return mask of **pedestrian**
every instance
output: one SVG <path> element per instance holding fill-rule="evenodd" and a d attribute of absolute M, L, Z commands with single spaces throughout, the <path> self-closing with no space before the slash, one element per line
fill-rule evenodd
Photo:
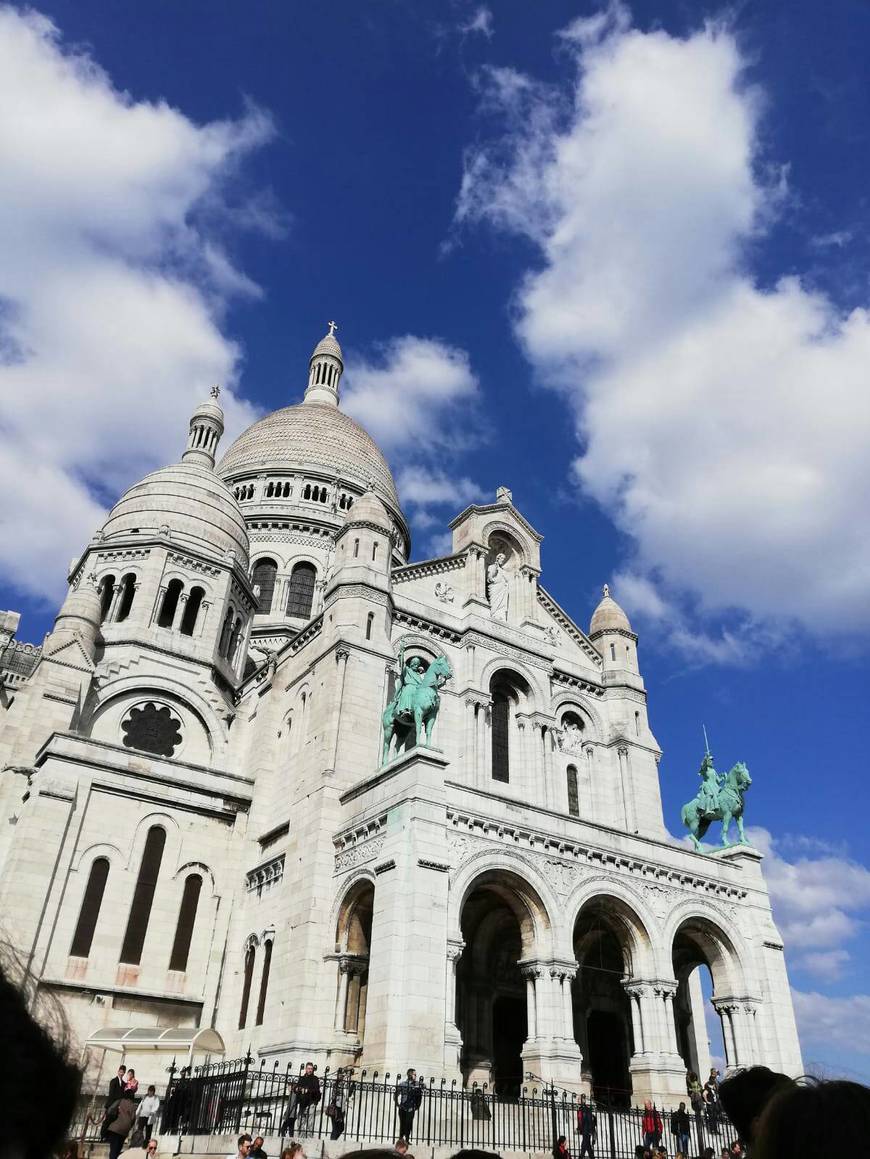
<path fill-rule="evenodd" d="M 597 1119 L 592 1107 L 588 1104 L 585 1093 L 580 1095 L 580 1104 L 577 1111 L 577 1130 L 581 1137 L 580 1159 L 587 1155 L 592 1159 L 594 1159 L 594 1145 L 596 1141 L 597 1125 Z"/>
<path fill-rule="evenodd" d="M 261 1136 L 255 1136 L 248 1154 L 250 1159 L 267 1159 L 267 1153 L 263 1150 L 264 1138 Z"/>
<path fill-rule="evenodd" d="M 108 1094 L 105 1100 L 106 1107 L 115 1102 L 120 1098 L 124 1090 L 126 1074 L 126 1066 L 122 1065 L 118 1068 L 116 1076 L 110 1080 L 108 1088 Z"/>
<path fill-rule="evenodd" d="M 331 1124 L 330 1138 L 335 1141 L 343 1134 L 345 1126 L 345 1113 L 348 1101 L 353 1093 L 354 1085 L 351 1079 L 351 1068 L 338 1068 L 332 1090 L 330 1101 L 326 1109 L 326 1115 L 330 1118 Z"/>
<path fill-rule="evenodd" d="M 312 1134 L 312 1121 L 314 1111 L 321 1098 L 321 1091 L 319 1081 L 315 1073 L 315 1068 L 313 1063 L 309 1061 L 305 1065 L 303 1073 L 296 1082 L 296 1102 L 294 1118 L 298 1120 L 298 1134 Z"/>
<path fill-rule="evenodd" d="M 715 1066 L 711 1068 L 707 1083 L 714 1088 L 718 1088 L 720 1072 Z"/>
<path fill-rule="evenodd" d="M 125 1089 L 120 1098 L 107 1109 L 106 1116 L 106 1128 L 109 1147 L 109 1159 L 117 1159 L 122 1149 L 123 1144 L 135 1121 L 136 1115 L 136 1104 L 130 1093 Z"/>
<path fill-rule="evenodd" d="M 294 1142 L 282 1150 L 281 1159 L 305 1159 L 305 1153 L 301 1143 Z"/>
<path fill-rule="evenodd" d="M 407 1156 L 408 1152 L 408 1143 L 404 1138 L 400 1137 L 395 1141 L 393 1149 L 394 1151 L 401 1156 Z"/>
<path fill-rule="evenodd" d="M 124 1091 L 128 1093 L 131 1097 L 135 1098 L 138 1090 L 138 1080 L 136 1077 L 135 1072 L 131 1067 L 127 1072 L 124 1082 Z"/>
<path fill-rule="evenodd" d="M 713 1086 L 709 1081 L 704 1085 L 702 1093 L 704 1105 L 706 1123 L 709 1130 L 716 1134 L 719 1134 L 719 1104 L 718 1087 L 714 1082 Z"/>
<path fill-rule="evenodd" d="M 237 1152 L 229 1155 L 225 1159 L 248 1159 L 252 1142 L 252 1137 L 248 1134 L 243 1134 L 238 1137 L 237 1144 Z"/>
<path fill-rule="evenodd" d="M 158 1142 L 156 1138 L 149 1140 L 147 1146 L 141 1147 L 129 1147 L 122 1152 L 123 1159 L 156 1159 Z"/>
<path fill-rule="evenodd" d="M 685 1102 L 681 1101 L 677 1110 L 671 1113 L 671 1132 L 675 1137 L 677 1150 L 685 1154 L 689 1151 L 690 1121 Z"/>
<path fill-rule="evenodd" d="M 553 1159 L 571 1159 L 567 1145 L 567 1141 L 565 1135 L 560 1135 L 557 1140 L 553 1148 Z"/>
<path fill-rule="evenodd" d="M 661 1117 L 649 1099 L 644 1103 L 644 1110 L 642 1119 L 643 1147 L 650 1150 L 659 1146 L 663 1128 Z"/>
<path fill-rule="evenodd" d="M 415 1068 L 411 1067 L 407 1070 L 405 1079 L 397 1084 L 394 1099 L 398 1109 L 399 1123 L 399 1135 L 410 1142 L 414 1116 L 422 1101 L 422 1086 L 417 1080 Z"/>
<path fill-rule="evenodd" d="M 140 1102 L 137 1113 L 137 1125 L 144 1131 L 144 1141 L 146 1146 L 150 1140 L 152 1132 L 156 1124 L 156 1119 L 160 1106 L 160 1101 L 156 1094 L 155 1085 L 149 1085 L 146 1095 Z"/>

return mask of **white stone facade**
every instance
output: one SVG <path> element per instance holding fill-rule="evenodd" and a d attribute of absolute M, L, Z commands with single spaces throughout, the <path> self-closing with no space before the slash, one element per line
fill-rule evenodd
<path fill-rule="evenodd" d="M 709 966 L 731 1067 L 756 1062 L 798 1074 L 801 1061 L 782 949 L 757 853 L 742 846 L 712 856 L 689 852 L 664 827 L 658 777 L 659 748 L 649 724 L 635 636 L 622 610 L 606 595 L 586 634 L 541 586 L 541 539 L 502 488 L 493 504 L 471 506 L 452 521 L 453 554 L 409 565 L 409 535 L 389 469 L 371 439 L 338 408 L 342 352 L 331 333 L 312 355 L 305 401 L 256 423 L 213 468 L 223 418 L 215 400 L 197 410 L 182 463 L 153 474 L 123 497 L 72 570 L 70 594 L 41 650 L 15 644 L 16 616 L 1 619 L 0 911 L 5 929 L 42 985 L 59 995 L 82 1042 L 101 1025 L 215 1026 L 232 1054 L 246 1051 L 389 1071 L 413 1065 L 423 1074 L 490 1082 L 508 1092 L 527 1072 L 575 1090 L 613 1090 L 670 1104 L 685 1096 L 686 1065 L 704 1073 L 710 1064 L 697 965 Z M 381 766 L 382 716 L 394 684 L 399 653 L 451 664 L 431 747 L 411 748 Z M 491 616 L 487 574 L 502 554 L 506 618 Z"/>

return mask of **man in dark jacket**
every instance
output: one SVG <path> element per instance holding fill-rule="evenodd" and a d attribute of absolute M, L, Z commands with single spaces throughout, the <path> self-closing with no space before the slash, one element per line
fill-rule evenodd
<path fill-rule="evenodd" d="M 398 1110 L 399 1120 L 399 1136 L 409 1142 L 413 1123 L 414 1116 L 422 1101 L 422 1086 L 417 1080 L 415 1068 L 408 1068 L 405 1079 L 397 1084 L 394 1098 Z"/>
<path fill-rule="evenodd" d="M 586 1100 L 586 1096 L 581 1094 L 581 1100 L 577 1112 L 577 1128 L 581 1138 L 580 1159 L 585 1155 L 589 1155 L 590 1159 L 594 1159 L 594 1147 L 597 1125 L 596 1115 Z"/>
<path fill-rule="evenodd" d="M 283 1123 L 281 1127 L 281 1134 L 293 1134 L 298 1120 L 298 1131 L 299 1135 L 311 1133 L 313 1113 L 321 1098 L 320 1082 L 314 1072 L 314 1063 L 308 1062 L 305 1066 L 303 1072 L 295 1082 Z"/>
<path fill-rule="evenodd" d="M 676 1139 L 676 1150 L 688 1156 L 689 1147 L 690 1119 L 687 1111 L 685 1102 L 680 1102 L 678 1110 L 671 1113 L 671 1130 Z"/>
<path fill-rule="evenodd" d="M 108 1088 L 108 1092 L 103 1105 L 106 1109 L 121 1098 L 124 1090 L 126 1071 L 126 1067 L 122 1065 L 118 1068 L 117 1075 L 110 1080 Z M 107 1125 L 104 1117 L 101 1132 L 101 1138 L 108 1141 L 107 1129 Z"/>

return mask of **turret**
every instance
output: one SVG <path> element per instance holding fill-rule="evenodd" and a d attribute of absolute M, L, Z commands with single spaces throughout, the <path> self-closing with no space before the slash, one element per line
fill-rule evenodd
<path fill-rule="evenodd" d="M 390 588 L 392 522 L 384 505 L 373 490 L 368 490 L 352 507 L 343 526 L 336 535 L 336 547 L 333 568 L 326 588 L 326 602 L 336 607 L 335 622 L 347 629 L 357 627 L 365 639 L 372 640 L 376 629 L 379 638 L 389 631 L 389 610 L 384 608 L 384 594 L 388 595 Z M 373 600 L 366 599 L 369 592 Z"/>
<path fill-rule="evenodd" d="M 221 388 L 214 386 L 211 391 L 212 402 L 206 402 L 197 407 L 190 419 L 187 449 L 182 456 L 182 462 L 198 463 L 213 470 L 215 463 L 215 452 L 224 431 L 223 411 L 217 402 Z"/>
<path fill-rule="evenodd" d="M 315 347 L 309 363 L 309 379 L 304 398 L 305 403 L 320 403 L 334 406 L 338 406 L 340 378 L 343 372 L 343 361 L 341 348 L 334 334 L 337 327 L 336 322 L 330 321 L 328 332 Z"/>
<path fill-rule="evenodd" d="M 90 575 L 82 579 L 78 587 L 71 587 L 56 617 L 53 628 L 46 638 L 43 648 L 43 656 L 52 655 L 73 640 L 77 639 L 90 660 L 94 660 L 100 635 L 101 613 L 101 599 L 94 582 L 94 576 Z"/>
<path fill-rule="evenodd" d="M 614 674 L 618 672 L 639 673 L 637 657 L 637 636 L 633 631 L 627 615 L 617 602 L 610 595 L 609 585 L 604 584 L 602 598 L 595 610 L 590 621 L 589 638 L 602 655 L 605 673 Z"/>

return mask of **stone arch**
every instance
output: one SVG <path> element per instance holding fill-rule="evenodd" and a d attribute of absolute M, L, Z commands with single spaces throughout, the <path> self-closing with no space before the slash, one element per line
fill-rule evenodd
<path fill-rule="evenodd" d="M 513 851 L 484 849 L 474 855 L 460 867 L 451 881 L 448 929 L 453 940 L 461 940 L 461 913 L 468 896 L 478 880 L 490 875 L 501 874 L 515 886 L 517 897 L 525 906 L 524 922 L 527 934 L 531 935 L 529 950 L 540 956 L 550 956 L 553 952 L 553 941 L 555 930 L 554 916 L 560 912 L 559 904 L 549 885 L 534 865 Z"/>
<path fill-rule="evenodd" d="M 566 929 L 573 942 L 575 928 L 583 910 L 597 903 L 602 910 L 608 910 L 625 956 L 625 972 L 629 977 L 655 976 L 657 963 L 655 943 L 649 931 L 656 928 L 656 921 L 639 894 L 614 878 L 601 875 L 581 882 L 571 895 L 566 907 L 569 917 Z"/>
<path fill-rule="evenodd" d="M 169 866 L 176 866 L 180 857 L 182 837 L 180 827 L 176 819 L 168 812 L 160 810 L 151 810 L 138 819 L 136 824 L 125 866 L 128 871 L 137 872 L 149 830 L 154 826 L 160 826 L 166 830 L 166 841 L 163 852 L 161 876 L 174 877 L 176 871 Z"/>
<path fill-rule="evenodd" d="M 562 727 L 563 718 L 567 712 L 573 712 L 585 719 L 584 742 L 601 742 L 606 734 L 600 711 L 595 706 L 585 699 L 578 696 L 575 691 L 571 690 L 556 694 L 551 701 L 551 711 L 556 720 L 558 726 Z"/>
<path fill-rule="evenodd" d="M 498 519 L 492 519 L 483 526 L 481 534 L 487 548 L 487 565 L 491 562 L 498 550 L 497 545 L 499 541 L 503 542 L 511 551 L 513 558 L 507 559 L 509 564 L 515 561 L 517 566 L 526 566 L 532 564 L 532 556 L 527 545 L 515 527 L 506 521 Z"/>
<path fill-rule="evenodd" d="M 670 913 L 660 945 L 664 956 L 662 967 L 671 968 L 675 941 L 684 930 L 710 970 L 717 996 L 737 993 L 742 995 L 748 993 L 747 951 L 740 932 L 735 928 L 728 929 L 728 918 L 716 908 L 690 898 Z"/>
<path fill-rule="evenodd" d="M 226 724 L 209 701 L 199 694 L 195 688 L 166 677 L 161 677 L 159 683 L 141 684 L 141 676 L 131 675 L 113 681 L 106 687 L 99 689 L 89 702 L 85 727 L 86 735 L 95 739 L 105 739 L 117 744 L 121 720 L 129 706 L 140 701 L 160 700 L 187 717 L 185 724 L 194 726 L 187 729 L 183 744 L 172 756 L 197 764 L 209 764 L 213 758 L 217 747 L 227 742 Z"/>
<path fill-rule="evenodd" d="M 361 1045 L 364 1041 L 370 959 L 372 951 L 372 927 L 376 885 L 372 875 L 366 870 L 349 883 L 345 883 L 339 897 L 335 929 L 335 947 L 338 972 L 334 1024 L 337 1031 L 355 1036 Z"/>
<path fill-rule="evenodd" d="M 102 840 L 80 848 L 75 851 L 70 867 L 71 872 L 79 872 L 83 864 L 88 865 L 98 857 L 104 857 L 108 859 L 111 865 L 118 865 L 123 868 L 125 864 L 125 855 L 117 845 Z"/>
<path fill-rule="evenodd" d="M 488 690 L 494 676 L 503 671 L 507 676 L 523 681 L 528 688 L 529 707 L 527 711 L 531 712 L 538 711 L 548 701 L 548 693 L 543 684 L 543 676 L 527 665 L 514 659 L 499 655 L 488 661 L 481 671 L 479 679 L 479 688 Z"/>

